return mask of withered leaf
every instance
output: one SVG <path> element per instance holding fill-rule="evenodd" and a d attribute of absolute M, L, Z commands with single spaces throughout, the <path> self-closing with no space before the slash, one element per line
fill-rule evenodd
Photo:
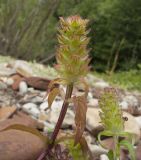
<path fill-rule="evenodd" d="M 75 145 L 79 142 L 81 138 L 85 128 L 86 120 L 86 116 L 87 108 L 86 99 L 85 95 L 81 95 L 83 96 L 73 97 L 73 101 L 75 108 L 76 113 L 75 114 L 75 118 L 76 130 L 75 141 Z"/>
<path fill-rule="evenodd" d="M 81 83 L 84 87 L 85 93 L 86 98 L 87 97 L 89 90 L 89 86 L 85 80 L 84 79 L 80 79 L 80 85 Z"/>
<path fill-rule="evenodd" d="M 60 92 L 59 88 L 55 88 L 51 90 L 48 95 L 48 107 L 50 108 L 55 98 Z"/>

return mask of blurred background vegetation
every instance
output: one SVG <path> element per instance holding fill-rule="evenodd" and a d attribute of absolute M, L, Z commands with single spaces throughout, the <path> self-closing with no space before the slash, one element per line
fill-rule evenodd
<path fill-rule="evenodd" d="M 91 39 L 90 44 L 91 51 L 90 54 L 92 58 L 91 63 L 92 69 L 93 67 L 95 71 L 109 73 L 111 74 L 116 71 L 122 71 L 137 70 L 136 74 L 140 73 L 141 69 L 141 0 L 72 0 L 0 0 L 0 55 L 9 55 L 13 57 L 32 61 L 34 60 L 41 63 L 48 64 L 54 61 L 54 57 L 57 43 L 56 34 L 57 36 L 58 21 L 61 16 L 65 17 L 76 14 L 80 15 L 84 18 L 91 20 L 88 27 L 92 29 L 91 30 L 89 35 Z"/>

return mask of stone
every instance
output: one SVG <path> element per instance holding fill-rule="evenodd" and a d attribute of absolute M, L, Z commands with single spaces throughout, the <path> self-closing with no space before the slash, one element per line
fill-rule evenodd
<path fill-rule="evenodd" d="M 94 85 L 95 87 L 105 89 L 103 88 L 109 87 L 109 84 L 107 82 L 103 81 L 101 81 L 94 83 Z"/>
<path fill-rule="evenodd" d="M 4 107 L 0 108 L 0 121 L 3 120 L 7 119 L 8 118 L 13 115 L 16 111 L 17 110 L 16 107 Z"/>
<path fill-rule="evenodd" d="M 135 119 L 138 124 L 141 130 L 141 116 L 137 116 L 139 117 L 135 117 Z"/>
<path fill-rule="evenodd" d="M 87 109 L 86 122 L 86 128 L 95 135 L 93 136 L 96 136 L 98 132 L 99 134 L 100 130 L 101 132 L 103 128 L 101 124 L 100 123 L 101 120 L 100 119 L 99 115 L 100 109 L 94 108 L 89 108 Z"/>
<path fill-rule="evenodd" d="M 56 124 L 57 121 L 62 107 L 63 101 L 54 101 L 52 105 L 50 111 L 49 109 L 47 115 L 48 115 L 47 119 L 50 123 L 55 124 Z M 68 108 L 67 112 L 65 116 L 65 118 L 63 122 L 63 126 L 61 127 L 66 126 L 64 127 L 71 126 L 74 124 L 74 118 L 75 116 L 73 111 Z"/>
<path fill-rule="evenodd" d="M 129 105 L 129 106 L 134 107 L 138 107 L 139 106 L 138 99 L 134 96 L 132 95 L 128 95 L 123 98 L 125 102 L 126 101 Z"/>
<path fill-rule="evenodd" d="M 0 90 L 8 89 L 7 88 L 7 86 L 4 82 L 0 81 Z"/>
<path fill-rule="evenodd" d="M 37 96 L 34 97 L 30 99 L 31 102 L 36 104 L 41 105 L 43 101 L 43 97 Z M 34 93 L 34 92 L 33 91 L 33 93 Z"/>
<path fill-rule="evenodd" d="M 41 104 L 39 107 L 41 111 L 43 111 L 47 109 L 48 107 L 48 102 L 46 101 L 42 103 Z"/>
<path fill-rule="evenodd" d="M 38 158 L 38 157 L 45 148 L 46 144 L 45 143 L 42 139 L 35 135 L 29 132 L 17 130 L 11 129 L 12 130 L 8 130 L 0 132 L 0 159 L 3 160 L 34 160 Z"/>
<path fill-rule="evenodd" d="M 39 128 L 37 129 L 43 130 L 44 124 L 40 122 L 39 122 L 36 120 L 32 118 L 30 118 L 32 117 L 20 111 L 18 111 L 14 114 L 13 115 L 13 116 L 5 120 L 1 121 L 0 122 L 0 131 L 1 131 L 9 126 L 17 124 L 19 124 L 27 126 L 34 128 Z"/>
<path fill-rule="evenodd" d="M 33 75 L 33 72 L 31 68 L 27 62 L 22 60 L 17 60 L 13 63 L 15 64 L 12 64 L 13 70 L 14 68 L 16 72 L 24 77 L 28 77 Z"/>
<path fill-rule="evenodd" d="M 28 114 L 30 112 L 31 108 L 37 108 L 37 105 L 33 103 L 27 103 L 22 106 L 23 111 L 27 112 Z"/>
<path fill-rule="evenodd" d="M 41 90 L 45 90 L 46 91 L 48 86 L 50 82 L 51 81 L 46 78 L 38 77 L 28 77 L 26 78 L 25 79 L 25 80 L 28 85 L 29 86 L 35 89 Z"/>
<path fill-rule="evenodd" d="M 89 148 L 91 152 L 94 157 L 98 157 L 102 154 L 105 154 L 109 151 L 107 150 L 102 147 L 98 145 L 90 144 L 88 144 Z"/>
<path fill-rule="evenodd" d="M 128 110 L 128 108 L 129 104 L 125 101 L 121 101 L 123 102 L 119 103 L 120 107 L 124 110 Z"/>
<path fill-rule="evenodd" d="M 109 160 L 108 156 L 106 154 L 102 154 L 101 156 L 100 154 L 100 160 Z"/>
<path fill-rule="evenodd" d="M 12 86 L 14 82 L 15 81 L 11 78 L 9 78 L 6 80 L 6 84 L 9 86 Z"/>
<path fill-rule="evenodd" d="M 91 98 L 90 100 L 89 98 L 89 101 L 87 105 L 89 106 L 87 107 L 98 107 L 98 102 L 99 100 L 95 98 Z"/>
<path fill-rule="evenodd" d="M 19 84 L 19 93 L 22 95 L 26 93 L 27 93 L 28 89 L 27 83 L 23 81 L 22 80 Z"/>
<path fill-rule="evenodd" d="M 37 108 L 33 108 L 33 106 L 29 111 L 29 113 L 33 116 L 37 118 L 39 116 L 40 112 Z"/>

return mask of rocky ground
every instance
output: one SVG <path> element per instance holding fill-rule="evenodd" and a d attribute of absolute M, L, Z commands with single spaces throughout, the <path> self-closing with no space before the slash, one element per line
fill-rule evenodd
<path fill-rule="evenodd" d="M 43 65 L 27 63 L 28 62 L 18 60 L 14 61 L 9 60 L 6 62 L 1 62 L 0 65 L 0 129 L 5 127 L 12 123 L 18 122 L 16 118 L 13 122 L 9 121 L 3 122 L 7 120 L 15 114 L 20 115 L 22 124 L 27 123 L 28 119 L 24 117 L 29 116 L 41 123 L 37 123 L 38 127 L 43 130 L 44 134 L 52 131 L 55 125 L 60 112 L 63 101 L 62 96 L 57 96 L 55 100 L 52 105 L 51 109 L 48 109 L 48 104 L 45 98 L 47 87 L 51 79 L 54 79 L 57 75 L 55 71 L 52 68 L 48 67 L 45 68 Z M 105 87 L 111 87 L 108 83 L 92 75 L 91 73 L 87 75 L 86 79 L 90 87 L 87 104 L 88 104 L 87 119 L 85 135 L 89 147 L 95 157 L 100 157 L 100 160 L 107 160 L 106 154 L 107 150 L 99 146 L 96 141 L 96 137 L 100 130 L 102 130 L 102 127 L 100 123 L 99 111 L 98 102 L 99 98 Z M 137 148 L 139 154 L 141 150 L 139 143 L 140 138 L 141 120 L 141 93 L 137 92 L 130 92 L 123 90 L 119 88 L 116 88 L 118 95 L 119 104 L 123 111 L 125 116 L 128 117 L 128 121 L 125 122 L 125 130 L 131 133 L 135 136 L 135 148 Z M 74 127 L 74 115 L 73 106 L 70 106 L 67 112 L 62 128 L 63 131 L 71 132 Z M 104 143 L 106 143 L 110 147 L 111 143 L 111 139 L 106 139 Z M 75 89 L 75 92 L 78 92 L 78 89 Z M 21 110 L 23 114 L 18 113 Z M 30 121 L 32 121 L 29 117 Z"/>

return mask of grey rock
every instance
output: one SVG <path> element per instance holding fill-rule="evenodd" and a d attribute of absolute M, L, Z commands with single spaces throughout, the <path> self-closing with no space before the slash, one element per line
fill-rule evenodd
<path fill-rule="evenodd" d="M 30 114 L 35 117 L 37 118 L 39 116 L 40 112 L 37 108 L 33 107 L 29 110 L 29 114 Z"/>
<path fill-rule="evenodd" d="M 30 113 L 31 108 L 37 108 L 37 105 L 33 103 L 27 103 L 23 105 L 22 108 L 25 112 Z"/>
<path fill-rule="evenodd" d="M 101 156 L 100 154 L 100 160 L 109 160 L 108 156 L 106 154 L 102 154 Z"/>
<path fill-rule="evenodd" d="M 92 155 L 97 157 L 103 154 L 105 154 L 109 151 L 105 149 L 98 145 L 88 144 L 90 150 L 92 154 Z"/>
<path fill-rule="evenodd" d="M 125 96 L 123 100 L 127 102 L 128 103 L 130 107 L 138 107 L 139 105 L 138 99 L 134 96 L 132 95 L 128 95 L 126 96 Z"/>
<path fill-rule="evenodd" d="M 125 101 L 121 101 L 123 102 L 119 103 L 120 106 L 123 110 L 127 110 L 129 106 L 129 104 Z"/>
<path fill-rule="evenodd" d="M 48 102 L 46 101 L 42 103 L 41 104 L 39 107 L 41 111 L 43 111 L 47 109 L 48 107 Z"/>
<path fill-rule="evenodd" d="M 99 100 L 95 98 L 91 98 L 90 100 L 89 98 L 89 101 L 87 105 L 89 106 L 87 107 L 98 107 L 98 102 Z"/>
<path fill-rule="evenodd" d="M 0 81 L 0 90 L 7 89 L 7 85 L 3 82 Z"/>
<path fill-rule="evenodd" d="M 6 80 L 6 84 L 9 86 L 11 86 L 14 82 L 15 81 L 11 78 L 9 78 Z"/>
<path fill-rule="evenodd" d="M 19 85 L 19 92 L 20 94 L 24 94 L 27 93 L 28 89 L 27 83 L 23 81 L 21 81 Z"/>
<path fill-rule="evenodd" d="M 99 82 L 94 83 L 94 86 L 98 88 L 105 89 L 103 88 L 109 87 L 109 84 L 107 82 L 103 81 L 99 81 Z"/>
<path fill-rule="evenodd" d="M 137 116 L 139 117 L 135 117 L 135 119 L 138 124 L 141 130 L 141 116 Z"/>

